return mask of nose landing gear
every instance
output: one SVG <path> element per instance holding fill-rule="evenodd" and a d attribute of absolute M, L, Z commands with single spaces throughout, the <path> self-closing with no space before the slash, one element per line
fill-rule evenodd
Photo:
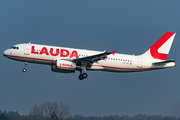
<path fill-rule="evenodd" d="M 23 68 L 22 71 L 25 72 L 28 70 L 25 68 Z"/>
<path fill-rule="evenodd" d="M 25 68 L 22 69 L 23 72 L 26 72 L 27 71 L 26 67 L 27 69 L 27 64 L 29 63 L 25 62 L 24 61 L 25 66 L 24 64 Z"/>

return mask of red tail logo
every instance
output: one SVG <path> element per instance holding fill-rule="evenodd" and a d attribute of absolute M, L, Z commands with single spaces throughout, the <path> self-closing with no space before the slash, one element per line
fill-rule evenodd
<path fill-rule="evenodd" d="M 169 40 L 169 38 L 173 36 L 175 33 L 169 32 L 168 32 L 163 36 L 150 48 L 150 52 L 153 58 L 157 59 L 166 60 L 168 55 L 168 54 L 163 53 L 159 53 L 158 50 L 165 42 Z"/>

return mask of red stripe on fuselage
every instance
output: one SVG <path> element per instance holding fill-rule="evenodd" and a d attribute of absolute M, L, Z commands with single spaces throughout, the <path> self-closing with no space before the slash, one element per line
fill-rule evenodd
<path fill-rule="evenodd" d="M 115 67 L 109 66 L 97 65 L 93 65 L 97 67 L 102 67 L 107 68 L 121 70 L 119 69 L 124 70 L 146 70 L 159 69 L 163 69 L 161 68 L 125 68 Z M 32 60 L 36 60 L 45 61 L 56 62 L 56 60 L 42 59 L 36 58 L 26 57 L 18 56 L 8 55 L 2 54 L 7 57 L 18 58 L 28 59 Z"/>

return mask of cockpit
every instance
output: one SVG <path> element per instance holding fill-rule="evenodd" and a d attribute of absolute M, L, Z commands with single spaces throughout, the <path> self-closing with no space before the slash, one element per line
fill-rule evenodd
<path fill-rule="evenodd" d="M 12 47 L 9 49 L 14 49 L 19 50 L 19 47 L 14 47 L 16 46 Z"/>

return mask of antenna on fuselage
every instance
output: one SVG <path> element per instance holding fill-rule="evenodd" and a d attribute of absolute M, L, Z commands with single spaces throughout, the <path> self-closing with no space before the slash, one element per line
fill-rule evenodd
<path fill-rule="evenodd" d="M 28 43 L 31 44 L 31 41 Z"/>

